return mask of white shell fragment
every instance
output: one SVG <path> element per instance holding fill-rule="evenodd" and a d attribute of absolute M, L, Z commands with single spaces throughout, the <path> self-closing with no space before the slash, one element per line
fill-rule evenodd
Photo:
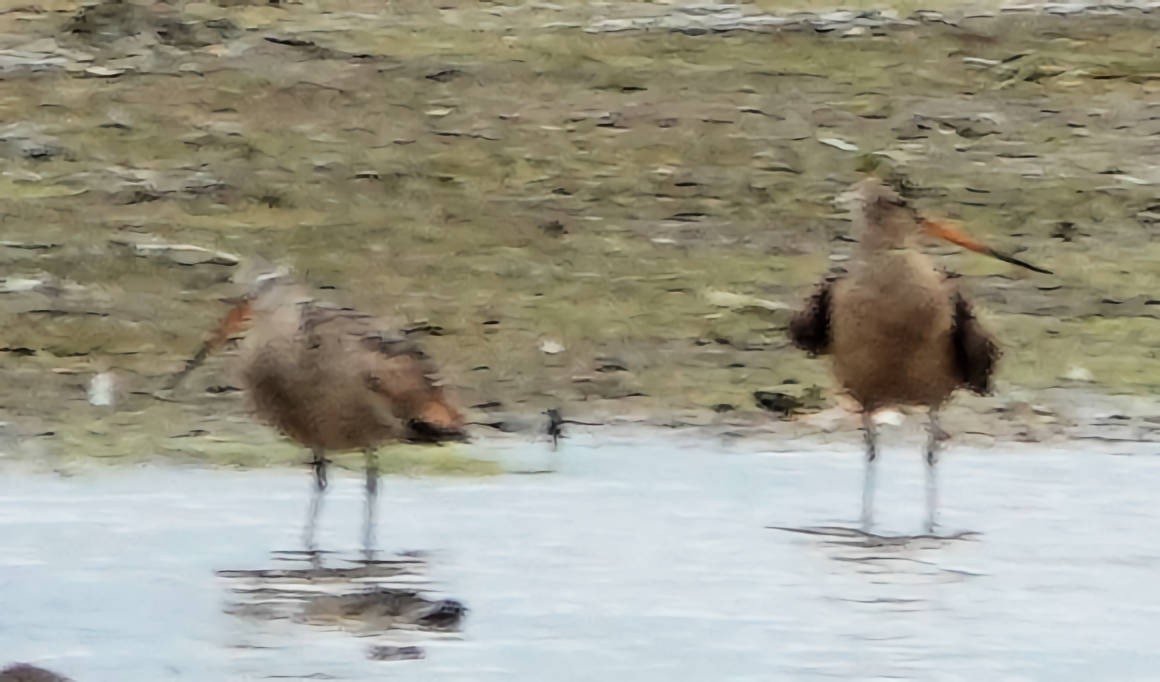
<path fill-rule="evenodd" d="M 98 406 L 112 406 L 115 402 L 115 394 L 116 384 L 115 375 L 111 372 L 106 371 L 94 375 L 90 381 L 88 392 L 88 401 L 91 405 Z"/>

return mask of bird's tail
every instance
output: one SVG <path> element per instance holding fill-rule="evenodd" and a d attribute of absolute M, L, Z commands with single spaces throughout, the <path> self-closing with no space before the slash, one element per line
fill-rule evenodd
<path fill-rule="evenodd" d="M 232 336 L 245 329 L 252 317 L 252 309 L 251 302 L 247 297 L 237 301 L 220 323 L 213 330 L 194 356 L 188 360 L 182 370 L 173 375 L 164 386 L 165 390 L 171 390 L 177 387 L 184 378 L 206 360 L 210 354 L 222 348 Z"/>

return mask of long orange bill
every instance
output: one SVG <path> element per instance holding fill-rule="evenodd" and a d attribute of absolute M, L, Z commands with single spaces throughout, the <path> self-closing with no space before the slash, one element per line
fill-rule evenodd
<path fill-rule="evenodd" d="M 165 385 L 164 390 L 173 390 L 183 381 L 185 377 L 202 364 L 212 352 L 216 351 L 225 345 L 233 335 L 244 329 L 252 314 L 251 305 L 249 299 L 242 299 L 230 310 L 222 321 L 213 331 L 194 356 L 187 361 L 183 369 L 173 375 Z"/>
<path fill-rule="evenodd" d="M 994 249 L 975 240 L 965 234 L 952 224 L 946 221 L 923 218 L 922 225 L 925 231 L 931 235 L 945 240 L 972 251 L 993 257 L 999 260 L 1043 274 L 1055 274 L 1049 270 L 1039 267 L 1017 258 L 1007 253 Z"/>

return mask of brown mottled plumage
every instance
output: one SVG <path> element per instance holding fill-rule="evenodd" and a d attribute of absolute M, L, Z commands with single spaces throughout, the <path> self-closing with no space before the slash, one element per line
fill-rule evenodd
<path fill-rule="evenodd" d="M 254 415 L 309 448 L 328 450 L 364 449 L 392 440 L 435 441 L 462 438 L 464 419 L 444 394 L 435 365 L 415 343 L 387 332 L 375 318 L 353 310 L 329 307 L 312 299 L 303 287 L 273 282 L 244 304 L 249 307 L 249 328 L 240 345 L 236 372 Z"/>
<path fill-rule="evenodd" d="M 367 514 L 364 539 L 370 551 L 378 475 L 375 448 L 390 441 L 435 442 L 466 439 L 463 416 L 445 393 L 434 364 L 414 342 L 388 332 L 375 318 L 351 309 L 336 307 L 317 301 L 306 288 L 277 275 L 261 278 L 250 293 L 240 299 L 178 378 L 235 335 L 243 334 L 233 371 L 254 416 L 312 451 L 316 485 L 306 532 L 307 549 L 313 549 L 313 529 L 323 492 L 327 486 L 325 452 L 363 449 L 367 459 Z"/>
<path fill-rule="evenodd" d="M 881 408 L 906 405 L 926 406 L 930 412 L 930 438 L 927 449 L 928 477 L 928 526 L 933 530 L 936 495 L 934 472 L 938 444 L 942 435 L 937 423 L 938 409 L 961 387 L 982 394 L 990 393 L 993 371 L 1002 352 L 992 336 L 981 326 L 955 281 L 915 247 L 922 233 L 944 238 L 966 248 L 1042 272 L 1046 271 L 975 242 L 946 223 L 923 217 L 894 191 L 872 177 L 856 185 L 855 226 L 861 234 L 859 248 L 847 274 L 827 276 L 791 321 L 788 334 L 795 345 L 813 355 L 830 355 L 836 380 L 863 408 L 868 461 L 863 503 L 863 524 L 870 527 L 876 440 L 871 414 Z"/>
<path fill-rule="evenodd" d="M 828 277 L 807 300 L 805 306 L 791 319 L 789 333 L 794 345 L 814 356 L 834 354 L 835 374 L 854 399 L 869 410 L 895 405 L 939 406 L 958 388 L 965 388 L 983 396 L 990 393 L 993 372 L 1002 352 L 991 335 L 979 324 L 971 306 L 946 273 L 938 272 L 939 281 L 933 290 L 923 292 L 932 298 L 917 302 L 907 297 L 883 310 L 873 303 L 873 289 L 850 277 Z M 842 316 L 845 345 L 835 354 L 832 328 L 836 305 L 849 312 Z M 898 350 L 885 357 L 873 352 L 874 347 L 886 342 Z M 890 301 L 900 298 L 888 288 L 879 291 Z M 929 331 L 914 336 L 908 330 L 926 327 Z"/>

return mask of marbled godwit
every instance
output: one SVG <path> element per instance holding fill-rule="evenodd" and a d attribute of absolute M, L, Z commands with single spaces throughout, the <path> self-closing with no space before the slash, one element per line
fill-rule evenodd
<path fill-rule="evenodd" d="M 312 451 L 314 486 L 304 539 L 308 551 L 314 551 L 314 527 L 327 484 L 326 451 L 362 450 L 365 454 L 366 482 L 365 549 L 372 551 L 378 484 L 377 446 L 392 441 L 435 443 L 451 440 L 466 440 L 463 416 L 449 399 L 439 381 L 435 365 L 415 343 L 389 333 L 371 316 L 317 302 L 307 289 L 282 275 L 264 275 L 231 309 L 193 359 L 169 384 L 170 389 L 212 352 L 226 344 L 232 336 L 243 334 L 235 369 L 253 415 Z"/>
<path fill-rule="evenodd" d="M 860 245 L 847 274 L 827 277 L 790 323 L 789 334 L 794 345 L 815 355 L 832 355 L 833 371 L 838 382 L 861 406 L 866 448 L 862 517 L 864 531 L 872 527 L 875 462 L 877 457 L 877 436 L 872 416 L 876 410 L 893 406 L 926 406 L 929 411 L 929 434 L 925 454 L 927 477 L 927 529 L 934 531 L 937 502 L 936 465 L 940 441 L 946 438 L 938 423 L 939 409 L 959 387 L 981 394 L 990 393 L 992 373 L 1001 352 L 993 337 L 977 322 L 970 304 L 951 279 L 915 247 L 921 234 L 939 237 L 976 252 L 1043 273 L 1051 273 L 974 241 L 946 222 L 922 216 L 897 193 L 872 177 L 856 184 L 855 228 L 860 232 Z"/>

